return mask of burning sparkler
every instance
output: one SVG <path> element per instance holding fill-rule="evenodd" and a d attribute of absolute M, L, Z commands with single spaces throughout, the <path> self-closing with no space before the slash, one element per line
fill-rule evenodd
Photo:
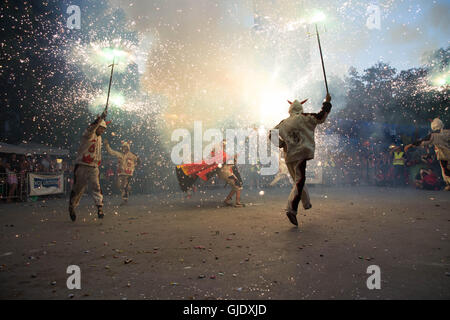
<path fill-rule="evenodd" d="M 323 57 L 321 46 L 320 38 L 317 25 L 317 22 L 323 21 L 325 18 L 325 16 L 323 12 L 317 12 L 313 17 L 311 21 L 315 23 L 315 27 L 318 44 L 321 60 L 322 67 L 324 78 L 326 90 L 327 94 L 329 94 L 328 86 L 327 81 L 326 74 Z"/>

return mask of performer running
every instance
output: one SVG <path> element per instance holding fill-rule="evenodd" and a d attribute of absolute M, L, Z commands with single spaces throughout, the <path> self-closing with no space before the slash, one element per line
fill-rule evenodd
<path fill-rule="evenodd" d="M 224 180 L 228 184 L 230 185 L 232 189 L 224 201 L 225 205 L 229 206 L 233 206 L 232 201 L 232 197 L 236 194 L 235 204 L 234 207 L 241 207 L 245 206 L 240 201 L 241 192 L 243 184 L 242 179 L 238 170 L 236 162 L 237 162 L 237 155 L 234 155 L 234 164 L 227 164 L 224 160 L 224 163 L 219 167 L 217 172 L 220 179 Z"/>
<path fill-rule="evenodd" d="M 280 152 L 279 165 L 279 171 L 276 175 L 274 179 L 270 184 L 270 186 L 275 186 L 278 182 L 279 181 L 285 177 L 289 180 L 290 184 L 293 185 L 293 181 L 294 173 L 291 173 L 288 168 L 284 159 L 285 158 L 280 155 L 285 153 L 284 152 Z M 302 194 L 301 198 L 302 204 L 305 210 L 312 208 L 312 206 L 310 202 L 309 192 L 306 183 L 305 183 Z"/>
<path fill-rule="evenodd" d="M 186 192 L 193 187 L 198 177 L 199 178 L 207 182 L 217 172 L 218 177 L 223 180 L 233 188 L 226 198 L 224 202 L 228 207 L 233 205 L 231 202 L 232 198 L 236 193 L 236 198 L 235 207 L 242 207 L 245 205 L 240 202 L 240 198 L 242 187 L 242 180 L 236 164 L 237 156 L 234 156 L 234 163 L 226 163 L 233 158 L 225 153 L 226 140 L 219 144 L 219 145 L 213 148 L 208 159 L 203 159 L 201 163 L 190 163 L 179 165 L 176 168 L 177 179 L 178 179 L 182 191 Z"/>
<path fill-rule="evenodd" d="M 306 162 L 314 158 L 315 146 L 314 134 L 316 126 L 324 122 L 331 110 L 331 96 L 327 94 L 320 113 L 303 113 L 303 105 L 307 100 L 300 102 L 296 100 L 293 102 L 288 101 L 290 104 L 289 112 L 290 116 L 279 123 L 274 129 L 278 129 L 280 138 L 278 146 L 286 151 L 286 164 L 293 179 L 294 183 L 293 187 L 289 196 L 286 214 L 292 224 L 299 226 L 296 217 L 299 203 L 303 193 L 306 177 Z"/>
<path fill-rule="evenodd" d="M 125 205 L 128 201 L 129 193 L 131 189 L 130 182 L 134 172 L 135 166 L 140 164 L 140 160 L 138 156 L 130 152 L 130 144 L 127 142 L 122 142 L 121 152 L 116 151 L 111 148 L 107 139 L 104 139 L 106 149 L 109 154 L 116 157 L 118 160 L 118 167 L 117 171 L 118 175 L 117 184 L 121 192 L 123 202 L 121 203 Z"/>
<path fill-rule="evenodd" d="M 435 149 L 436 157 L 440 164 L 442 172 L 442 176 L 446 184 L 445 190 L 450 192 L 450 170 L 449 166 L 450 156 L 450 130 L 445 130 L 443 122 L 439 118 L 435 118 L 431 123 L 432 133 L 426 137 L 406 146 L 404 151 L 407 152 L 409 148 L 414 147 L 421 146 L 434 145 Z"/>
<path fill-rule="evenodd" d="M 76 215 L 75 210 L 78 205 L 86 187 L 89 186 L 93 198 L 98 209 L 98 218 L 102 219 L 104 216 L 103 209 L 103 197 L 99 181 L 99 166 L 101 162 L 101 154 L 102 140 L 101 136 L 106 129 L 108 122 L 104 120 L 107 114 L 105 110 L 85 131 L 82 136 L 74 170 L 74 182 L 70 196 L 69 213 L 72 221 L 76 221 Z"/>

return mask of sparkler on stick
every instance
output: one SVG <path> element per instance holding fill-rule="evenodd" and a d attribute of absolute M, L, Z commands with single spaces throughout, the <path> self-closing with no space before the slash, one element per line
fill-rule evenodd
<path fill-rule="evenodd" d="M 324 63 L 321 46 L 319 34 L 317 26 L 317 24 L 315 25 L 317 38 L 320 54 L 322 67 L 324 78 L 327 95 L 329 94 L 328 86 L 327 81 L 326 73 Z"/>
<path fill-rule="evenodd" d="M 114 68 L 115 62 L 114 64 L 115 58 L 114 56 L 113 59 L 113 63 L 107 67 L 111 67 L 111 71 L 108 90 L 107 97 L 107 99 L 105 108 L 105 112 L 107 112 L 108 108 L 110 93 L 111 86 L 113 75 Z"/>
<path fill-rule="evenodd" d="M 324 78 L 327 95 L 329 94 L 329 93 L 326 74 L 323 57 L 321 46 L 320 38 L 317 25 L 317 22 L 321 21 L 325 19 L 325 15 L 321 12 L 319 12 L 315 14 L 311 22 L 314 22 L 315 24 L 316 33 L 318 44 L 320 55 L 322 67 Z"/>

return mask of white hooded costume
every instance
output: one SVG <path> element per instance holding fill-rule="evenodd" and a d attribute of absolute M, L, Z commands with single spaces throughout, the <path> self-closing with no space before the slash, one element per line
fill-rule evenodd
<path fill-rule="evenodd" d="M 290 116 L 279 123 L 274 129 L 279 131 L 280 140 L 278 146 L 284 149 L 286 154 L 285 159 L 290 174 L 294 182 L 288 201 L 287 211 L 287 215 L 292 223 L 297 225 L 297 221 L 295 217 L 297 215 L 298 205 L 302 197 L 306 178 L 306 161 L 314 158 L 315 146 L 315 138 L 314 140 L 315 129 L 317 125 L 323 123 L 326 119 L 331 109 L 331 103 L 327 102 L 323 102 L 322 110 L 318 113 L 303 113 L 303 105 L 307 100 L 300 102 L 296 100 L 293 102 L 288 101 L 290 104 L 289 112 Z"/>
<path fill-rule="evenodd" d="M 444 124 L 439 118 L 435 118 L 431 123 L 431 128 L 433 132 L 429 135 L 423 139 L 416 141 L 413 145 L 417 146 L 421 146 L 434 145 L 435 149 L 436 156 L 440 163 L 442 172 L 442 176 L 447 186 L 447 189 L 450 189 L 450 171 L 449 167 L 450 155 L 450 130 L 444 128 Z"/>
<path fill-rule="evenodd" d="M 70 197 L 70 208 L 75 209 L 79 204 L 81 198 L 86 188 L 89 187 L 92 196 L 97 207 L 103 207 L 103 197 L 99 181 L 99 167 L 101 163 L 101 156 L 102 138 L 96 134 L 97 127 L 102 127 L 106 128 L 108 123 L 99 117 L 85 131 L 82 136 L 76 160 L 76 165 L 74 171 L 74 185 L 73 185 Z"/>
<path fill-rule="evenodd" d="M 136 166 L 139 162 L 139 158 L 135 154 L 130 151 L 130 144 L 126 141 L 122 142 L 122 147 L 127 147 L 129 151 L 125 153 L 116 151 L 111 148 L 109 144 L 106 144 L 106 148 L 107 152 L 118 159 L 118 166 L 117 171 L 118 175 L 117 184 L 121 192 L 122 198 L 125 201 L 127 201 L 131 190 L 130 181 L 133 174 Z"/>

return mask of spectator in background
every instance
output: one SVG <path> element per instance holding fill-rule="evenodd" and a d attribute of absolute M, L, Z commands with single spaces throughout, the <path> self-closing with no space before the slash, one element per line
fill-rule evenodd
<path fill-rule="evenodd" d="M 42 169 L 43 172 L 49 172 L 50 170 L 50 160 L 48 156 L 49 155 L 47 155 L 43 157 L 41 161 Z"/>
<path fill-rule="evenodd" d="M 18 185 L 19 195 L 22 196 L 22 192 L 25 190 L 25 186 L 27 175 L 28 170 L 29 172 L 29 165 L 27 160 L 24 155 L 21 155 L 19 161 L 19 176 L 18 180 L 19 184 Z"/>
<path fill-rule="evenodd" d="M 38 156 L 35 163 L 35 172 L 45 172 L 45 168 L 42 163 L 43 158 L 40 156 Z"/>
<path fill-rule="evenodd" d="M 369 185 L 373 185 L 374 184 L 376 169 L 376 162 L 375 155 L 372 153 L 370 153 L 367 160 L 367 181 Z"/>
<path fill-rule="evenodd" d="M 430 169 L 421 169 L 419 173 L 416 176 L 415 183 L 417 188 L 421 189 L 430 190 L 439 190 L 439 180 L 436 174 Z"/>
<path fill-rule="evenodd" d="M 394 146 L 392 147 L 391 148 L 391 152 L 393 156 L 392 162 L 394 171 L 394 179 L 393 183 L 395 187 L 402 186 L 404 186 L 405 182 L 405 171 L 406 165 L 405 167 L 406 161 L 405 152 L 403 151 L 401 146 Z"/>
<path fill-rule="evenodd" d="M 29 164 L 27 160 L 23 154 L 21 157 L 20 155 L 19 165 L 20 169 L 20 173 L 23 174 L 24 174 L 29 171 Z"/>
<path fill-rule="evenodd" d="M 49 172 L 57 172 L 57 163 L 55 158 L 51 159 L 50 156 L 47 160 L 51 161 L 50 162 L 50 165 Z"/>
<path fill-rule="evenodd" d="M 7 202 L 9 203 L 12 202 L 12 198 L 15 196 L 18 184 L 18 180 L 17 176 L 16 167 L 11 164 L 14 163 L 10 161 L 9 163 L 6 163 L 6 171 L 8 175 L 8 180 L 9 190 Z"/>
<path fill-rule="evenodd" d="M 386 182 L 386 177 L 383 171 L 384 170 L 378 169 L 375 176 L 375 182 L 376 186 L 386 186 L 387 180 Z"/>
<path fill-rule="evenodd" d="M 29 154 L 26 154 L 26 159 L 28 167 L 27 170 L 29 172 L 33 172 L 34 170 L 34 162 L 35 160 L 31 153 L 27 153 Z"/>
<path fill-rule="evenodd" d="M 12 154 L 9 162 L 10 164 L 11 170 L 17 173 L 20 171 L 20 163 L 19 159 L 18 159 L 16 154 Z"/>
<path fill-rule="evenodd" d="M 2 199 L 6 198 L 7 194 L 6 195 L 7 189 L 8 180 L 7 177 L 7 172 L 2 158 L 0 158 L 0 198 Z"/>

